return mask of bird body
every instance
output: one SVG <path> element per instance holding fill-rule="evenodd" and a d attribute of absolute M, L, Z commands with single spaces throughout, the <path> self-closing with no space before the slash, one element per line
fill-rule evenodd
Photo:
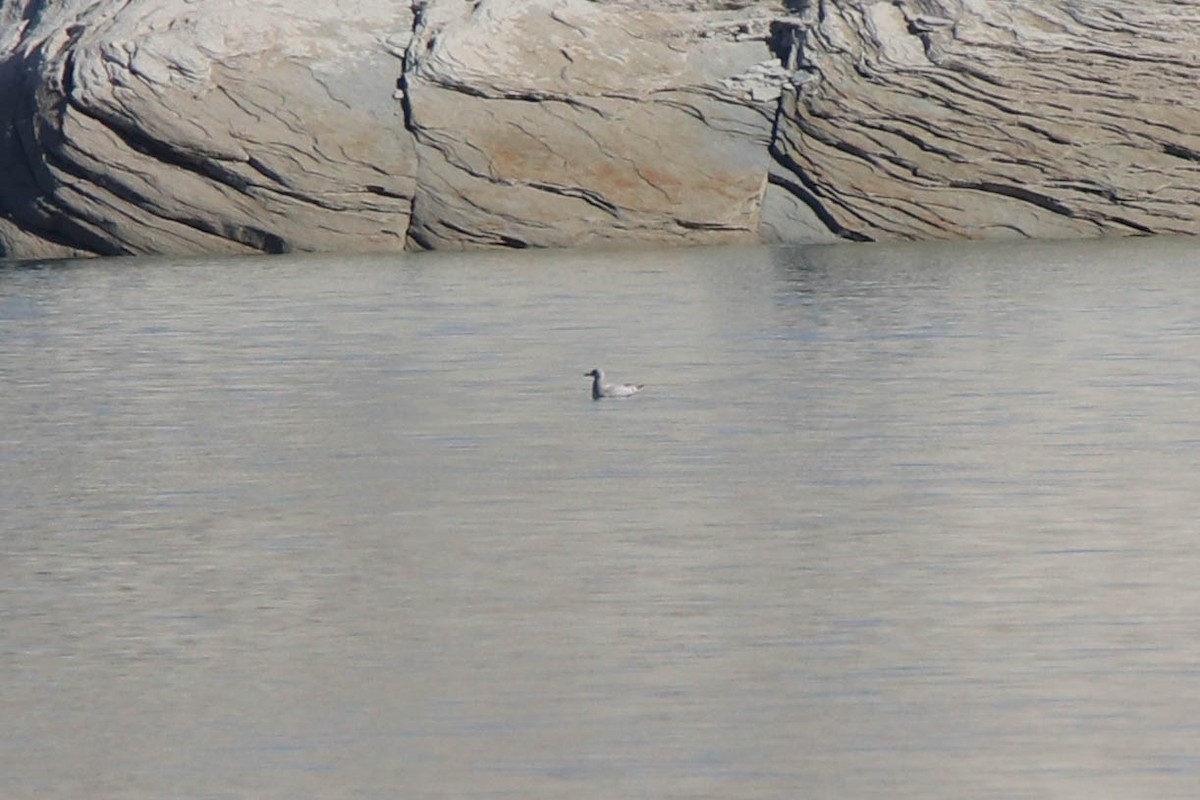
<path fill-rule="evenodd" d="M 593 378 L 592 393 L 593 400 L 599 400 L 606 397 L 627 397 L 635 394 L 643 388 L 645 384 L 611 384 L 605 382 L 603 370 L 595 368 L 583 376 Z"/>

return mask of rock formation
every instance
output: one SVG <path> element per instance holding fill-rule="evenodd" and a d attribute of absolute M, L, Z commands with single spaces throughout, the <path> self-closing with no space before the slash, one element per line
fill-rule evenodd
<path fill-rule="evenodd" d="M 645 239 L 675 242 L 753 241 L 756 237 L 769 159 L 768 149 L 777 96 L 757 99 L 735 80 L 773 59 L 766 45 L 770 4 L 756 3 L 734 11 L 696 10 L 697 3 L 593 2 L 583 0 L 454 4 L 421 14 L 406 63 L 405 90 L 419 157 L 411 238 L 420 246 L 591 244 Z"/>
<path fill-rule="evenodd" d="M 1200 13 L 1194 5 L 1166 0 L 1055 0 L 1033 3 L 1016 0 L 902 0 L 898 2 L 822 2 L 811 23 L 791 33 L 784 59 L 795 71 L 796 90 L 785 93 L 773 147 L 782 177 L 840 235 L 861 239 L 1056 237 L 1200 232 L 1200 102 L 1190 87 L 1200 76 Z"/>
<path fill-rule="evenodd" d="M 238 1 L 135 0 L 119 4 L 88 0 L 2 0 L 0 51 L 9 54 L 0 71 L 0 166 L 0 248 L 21 256 L 61 252 L 122 253 L 229 253 L 258 251 L 387 249 L 403 247 L 415 184 L 415 158 L 400 106 L 392 97 L 401 62 L 380 45 L 382 34 L 411 30 L 412 16 L 407 4 L 334 2 L 299 5 L 276 0 Z"/>
<path fill-rule="evenodd" d="M 1200 19 L 1189 4 L 1163 0 L 717 0 L 335 0 L 319 4 L 234 0 L 0 0 L 0 255 L 351 251 L 506 246 L 1082 236 L 1196 232 L 1200 113 L 1190 88 L 1200 76 Z"/>

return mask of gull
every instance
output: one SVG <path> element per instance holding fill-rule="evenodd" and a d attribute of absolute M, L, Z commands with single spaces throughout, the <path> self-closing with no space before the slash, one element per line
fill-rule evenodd
<path fill-rule="evenodd" d="M 643 388 L 645 384 L 610 384 L 604 382 L 604 372 L 597 367 L 583 376 L 593 378 L 592 391 L 593 400 L 598 400 L 605 397 L 627 397 L 637 393 Z"/>

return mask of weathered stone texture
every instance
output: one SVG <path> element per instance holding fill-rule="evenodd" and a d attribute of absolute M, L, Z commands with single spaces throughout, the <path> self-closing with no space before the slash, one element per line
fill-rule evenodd
<path fill-rule="evenodd" d="M 922 0 L 918 2 L 819 3 L 807 25 L 792 32 L 793 46 L 785 56 L 797 70 L 794 88 L 785 93 L 774 149 L 798 192 L 818 210 L 830 228 L 852 239 L 1060 237 L 1154 233 L 1196 233 L 1200 228 L 1200 102 L 1191 87 L 1200 77 L 1200 13 L 1194 5 L 1166 0 L 1099 0 L 1029 3 L 1022 0 Z"/>
<path fill-rule="evenodd" d="M 1198 232 L 1200 157 L 1200 11 L 1172 0 L 695 0 L 474 0 L 338 0 L 313 5 L 270 0 L 0 0 L 0 255 L 334 251 L 651 242 L 675 243 L 1086 236 Z"/>
<path fill-rule="evenodd" d="M 0 190 L 0 247 L 19 256 L 81 251 L 97 253 L 226 253 L 304 249 L 352 250 L 397 248 L 403 246 L 414 187 L 415 160 L 400 108 L 377 76 L 400 73 L 400 60 L 379 45 L 387 32 L 411 30 L 412 18 L 405 4 L 386 9 L 363 3 L 300 4 L 225 0 L 194 4 L 175 0 L 133 0 L 127 3 L 5 3 L 4 65 L 0 67 L 1 167 L 6 180 Z"/>
<path fill-rule="evenodd" d="M 582 0 L 542 3 L 490 2 L 483 0 L 455 19 L 421 20 L 405 80 L 419 155 L 418 186 L 411 237 L 424 248 L 503 244 L 551 246 L 642 240 L 682 242 L 756 241 L 775 102 L 756 102 L 730 81 L 772 57 L 763 37 L 745 39 L 736 34 L 748 11 L 708 13 L 640 10 L 633 4 L 599 4 Z M 763 17 L 759 28 L 765 33 L 769 18 Z"/>

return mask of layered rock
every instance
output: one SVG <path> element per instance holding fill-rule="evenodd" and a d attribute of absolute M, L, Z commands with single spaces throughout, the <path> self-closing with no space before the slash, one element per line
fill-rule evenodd
<path fill-rule="evenodd" d="M 408 4 L 243 2 L 228 0 L 194 4 L 177 0 L 132 0 L 126 3 L 20 1 L 4 3 L 4 48 L 10 55 L 0 71 L 0 107 L 9 112 L 0 129 L 0 170 L 7 177 L 0 191 L 0 248 L 20 256 L 82 251 L 103 254 L 276 252 L 295 249 L 346 250 L 402 248 L 415 187 L 415 156 L 394 91 L 401 60 L 383 46 L 389 34 L 410 32 L 413 19 Z"/>
<path fill-rule="evenodd" d="M 861 239 L 1051 237 L 1198 232 L 1200 226 L 1200 102 L 1192 87 L 1200 76 L 1200 16 L 1193 5 L 1162 0 L 1064 0 L 1030 3 L 1019 0 L 902 0 L 898 2 L 822 2 L 808 24 L 790 33 L 784 60 L 795 70 L 794 88 L 784 94 L 774 151 L 790 188 L 817 209 L 828 226 L 843 236 Z"/>
<path fill-rule="evenodd" d="M 0 255 L 334 251 L 656 242 L 678 243 L 1081 236 L 1196 231 L 1200 114 L 1191 87 L 1200 75 L 1200 22 L 1188 5 L 1164 0 L 731 0 L 416 0 L 341 0 L 320 4 L 235 0 L 55 0 L 0 0 Z"/>
<path fill-rule="evenodd" d="M 643 240 L 693 243 L 756 240 L 769 160 L 768 148 L 779 91 L 759 95 L 745 77 L 775 61 L 766 44 L 774 3 L 758 3 L 731 11 L 673 8 L 667 3 L 605 3 L 576 0 L 519 3 L 487 1 L 425 10 L 407 59 L 405 87 L 419 155 L 418 184 L 410 236 L 420 247 L 458 247 L 470 245 L 568 245 Z"/>

